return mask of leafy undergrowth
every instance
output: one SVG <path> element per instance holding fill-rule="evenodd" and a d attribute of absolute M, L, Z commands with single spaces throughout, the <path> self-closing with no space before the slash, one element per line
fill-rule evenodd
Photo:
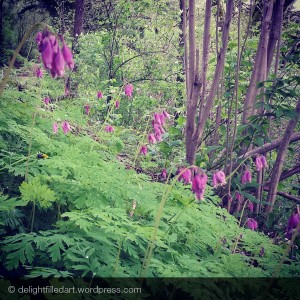
<path fill-rule="evenodd" d="M 217 205 L 220 200 L 208 185 L 204 201 L 197 203 L 189 187 L 172 179 L 169 184 L 154 182 L 147 175 L 128 168 L 117 158 L 132 133 L 127 129 L 124 139 L 124 129 L 116 126 L 114 134 L 105 132 L 103 123 L 89 121 L 89 116 L 83 114 L 81 101 L 77 99 L 67 99 L 45 106 L 34 91 L 18 92 L 8 89 L 0 102 L 1 190 L 1 262 L 4 276 L 43 276 L 132 277 L 146 276 L 151 277 L 268 277 L 273 275 L 285 251 L 285 246 L 272 245 L 272 240 L 262 234 L 239 226 L 238 221 Z M 155 220 L 163 197 L 167 197 L 154 244 L 153 252 L 147 266 L 143 265 L 148 246 L 153 237 Z M 277 276 L 283 277 L 300 276 L 299 263 L 286 258 Z M 63 120 L 68 120 L 72 131 L 65 135 L 60 128 L 56 135 L 52 130 L 53 121 L 60 125 Z M 48 158 L 37 159 L 38 152 L 47 154 Z M 28 149 L 30 149 L 30 158 L 28 161 Z"/>

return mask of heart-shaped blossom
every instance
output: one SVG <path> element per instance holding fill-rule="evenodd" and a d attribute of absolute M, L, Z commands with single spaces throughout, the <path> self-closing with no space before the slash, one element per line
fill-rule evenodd
<path fill-rule="evenodd" d="M 202 174 L 196 174 L 192 181 L 192 190 L 195 194 L 198 201 L 201 200 L 203 200 L 207 182 L 207 175 L 204 173 L 200 173 Z"/>
<path fill-rule="evenodd" d="M 124 88 L 125 95 L 129 97 L 132 97 L 133 87 L 133 85 L 131 84 L 126 84 Z"/>
<path fill-rule="evenodd" d="M 147 155 L 148 150 L 146 145 L 143 145 L 140 149 L 140 154 Z"/>
<path fill-rule="evenodd" d="M 148 138 L 149 143 L 155 144 L 156 143 L 156 139 L 154 134 L 150 134 L 149 133 Z"/>
<path fill-rule="evenodd" d="M 97 94 L 97 98 L 99 99 L 103 98 L 103 93 L 100 91 L 98 91 Z"/>
<path fill-rule="evenodd" d="M 105 128 L 105 131 L 111 133 L 115 131 L 113 127 L 111 125 L 107 125 Z"/>
<path fill-rule="evenodd" d="M 222 185 L 221 186 L 225 184 L 226 184 L 226 177 L 224 172 L 222 171 L 218 171 L 213 174 L 213 186 L 215 189 L 218 185 Z"/>
<path fill-rule="evenodd" d="M 63 38 L 64 37 L 61 37 L 63 46 L 62 47 L 62 54 L 64 58 L 65 62 L 70 69 L 73 70 L 74 66 L 74 62 L 72 53 L 68 46 L 66 44 Z"/>
<path fill-rule="evenodd" d="M 249 169 L 246 169 L 246 170 L 243 175 L 242 178 L 242 184 L 246 184 L 247 182 L 251 182 L 252 180 L 252 178 L 251 173 Z"/>
<path fill-rule="evenodd" d="M 70 130 L 71 132 L 71 128 L 69 122 L 65 121 L 62 122 L 62 127 L 64 134 L 67 134 Z"/>
<path fill-rule="evenodd" d="M 58 132 L 58 124 L 55 122 L 54 122 L 52 127 L 54 135 L 55 134 L 59 133 Z"/>
<path fill-rule="evenodd" d="M 300 221 L 300 214 L 296 213 L 293 213 L 290 217 L 288 221 L 286 234 L 286 238 L 291 239 L 292 236 L 294 231 L 297 227 Z M 300 228 L 299 231 L 300 233 Z"/>
<path fill-rule="evenodd" d="M 249 218 L 246 223 L 246 226 L 250 229 L 254 231 L 255 230 L 258 228 L 258 224 L 253 218 Z"/>
<path fill-rule="evenodd" d="M 47 105 L 50 103 L 50 99 L 47 95 L 43 100 L 44 104 Z"/>

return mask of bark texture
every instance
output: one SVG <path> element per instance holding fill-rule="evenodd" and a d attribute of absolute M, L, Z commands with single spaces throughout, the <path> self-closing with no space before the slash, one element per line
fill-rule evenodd
<path fill-rule="evenodd" d="M 230 25 L 234 6 L 234 1 L 227 1 L 225 18 L 222 33 L 222 48 L 221 48 L 217 58 L 217 63 L 211 87 L 207 98 L 202 93 L 201 98 L 202 107 L 199 103 L 199 98 L 201 91 L 206 93 L 206 72 L 208 55 L 207 54 L 207 46 L 209 42 L 209 31 L 210 25 L 212 0 L 206 0 L 206 12 L 204 28 L 203 49 L 203 59 L 207 61 L 202 61 L 202 66 L 201 77 L 194 71 L 198 68 L 195 64 L 195 50 L 194 45 L 190 40 L 189 56 L 192 60 L 192 64 L 189 65 L 189 71 L 190 79 L 189 77 L 191 91 L 189 91 L 187 110 L 186 137 L 186 159 L 189 164 L 194 164 L 196 156 L 197 149 L 201 141 L 205 127 L 206 122 L 209 117 L 211 109 L 213 105 L 214 99 L 224 66 L 226 53 L 228 42 Z M 194 26 L 192 30 L 191 27 L 195 23 L 189 19 L 189 29 L 195 32 Z M 199 113 L 198 124 L 195 123 L 195 118 L 198 107 Z M 189 39 L 194 37 L 194 35 L 190 35 Z M 190 18 L 195 13 L 190 13 Z M 188 10 L 192 10 L 190 6 Z M 203 84 L 205 87 L 201 88 Z M 195 2 L 191 0 L 190 2 Z"/>
<path fill-rule="evenodd" d="M 300 99 L 299 97 L 296 107 L 296 116 L 295 118 L 290 120 L 285 131 L 283 136 L 282 141 L 278 149 L 277 156 L 272 172 L 269 188 L 269 191 L 267 199 L 268 205 L 266 205 L 265 209 L 268 213 L 272 211 L 275 203 L 276 195 L 281 174 L 284 161 L 286 156 L 287 150 L 289 144 L 295 128 L 299 120 L 300 116 Z"/>

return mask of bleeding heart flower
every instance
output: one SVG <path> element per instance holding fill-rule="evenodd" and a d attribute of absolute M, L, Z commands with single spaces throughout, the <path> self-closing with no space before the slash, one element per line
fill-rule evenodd
<path fill-rule="evenodd" d="M 65 121 L 62 122 L 62 127 L 64 134 L 66 134 L 70 131 L 71 131 L 70 125 L 69 122 Z"/>
<path fill-rule="evenodd" d="M 166 169 L 163 169 L 161 175 L 165 180 L 167 177 L 167 173 Z"/>
<path fill-rule="evenodd" d="M 155 134 L 150 134 L 149 133 L 148 138 L 149 143 L 155 144 L 156 143 L 156 139 L 154 135 Z"/>
<path fill-rule="evenodd" d="M 108 132 L 112 133 L 113 132 L 115 131 L 113 127 L 109 125 L 105 127 L 105 131 Z"/>
<path fill-rule="evenodd" d="M 50 103 L 50 99 L 47 95 L 43 100 L 44 104 L 47 105 Z"/>
<path fill-rule="evenodd" d="M 55 122 L 54 122 L 52 127 L 53 129 L 53 133 L 56 134 L 58 133 L 58 124 Z"/>
<path fill-rule="evenodd" d="M 242 178 L 242 184 L 246 184 L 247 182 L 251 182 L 252 180 L 251 171 L 250 173 L 249 169 L 246 169 L 246 170 L 243 175 Z"/>
<path fill-rule="evenodd" d="M 196 174 L 193 180 L 192 181 L 192 190 L 195 194 L 198 201 L 204 199 L 204 195 L 206 187 L 207 181 L 207 175 L 204 173 L 200 174 Z"/>
<path fill-rule="evenodd" d="M 140 154 L 146 155 L 148 151 L 147 147 L 148 146 L 144 145 L 140 148 Z"/>
<path fill-rule="evenodd" d="M 97 97 L 98 99 L 103 98 L 103 93 L 100 91 L 97 92 Z"/>
<path fill-rule="evenodd" d="M 286 234 L 286 238 L 291 239 L 292 236 L 294 231 L 297 227 L 300 221 L 300 216 L 297 212 L 296 214 L 292 214 L 289 219 L 288 222 Z M 300 228 L 299 231 L 300 233 Z"/>
<path fill-rule="evenodd" d="M 126 96 L 131 97 L 132 97 L 133 87 L 133 85 L 131 84 L 127 84 L 126 86 L 125 84 L 124 91 Z"/>
<path fill-rule="evenodd" d="M 246 223 L 246 226 L 250 229 L 254 231 L 255 230 L 258 228 L 258 224 L 254 219 L 250 218 L 249 218 Z"/>
<path fill-rule="evenodd" d="M 120 104 L 119 100 L 116 100 L 115 105 L 116 109 L 119 109 Z"/>

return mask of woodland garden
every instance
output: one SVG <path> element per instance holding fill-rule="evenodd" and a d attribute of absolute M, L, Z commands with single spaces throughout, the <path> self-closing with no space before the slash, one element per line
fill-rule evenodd
<path fill-rule="evenodd" d="M 263 299 L 298 299 L 300 271 L 300 71 L 300 1 L 284 0 L 138 0 L 53 0 L 0 0 L 0 298 L 6 299 L 8 287 L 18 286 L 18 280 L 32 281 L 41 280 L 48 285 L 93 287 L 97 284 L 124 286 L 132 279 L 135 287 L 141 286 L 143 292 L 136 299 L 200 299 L 258 299 L 255 294 L 261 294 Z M 71 299 L 100 299 L 98 293 L 67 295 Z M 52 300 L 49 293 L 39 296 Z M 19 297 L 28 299 L 30 292 Z"/>

